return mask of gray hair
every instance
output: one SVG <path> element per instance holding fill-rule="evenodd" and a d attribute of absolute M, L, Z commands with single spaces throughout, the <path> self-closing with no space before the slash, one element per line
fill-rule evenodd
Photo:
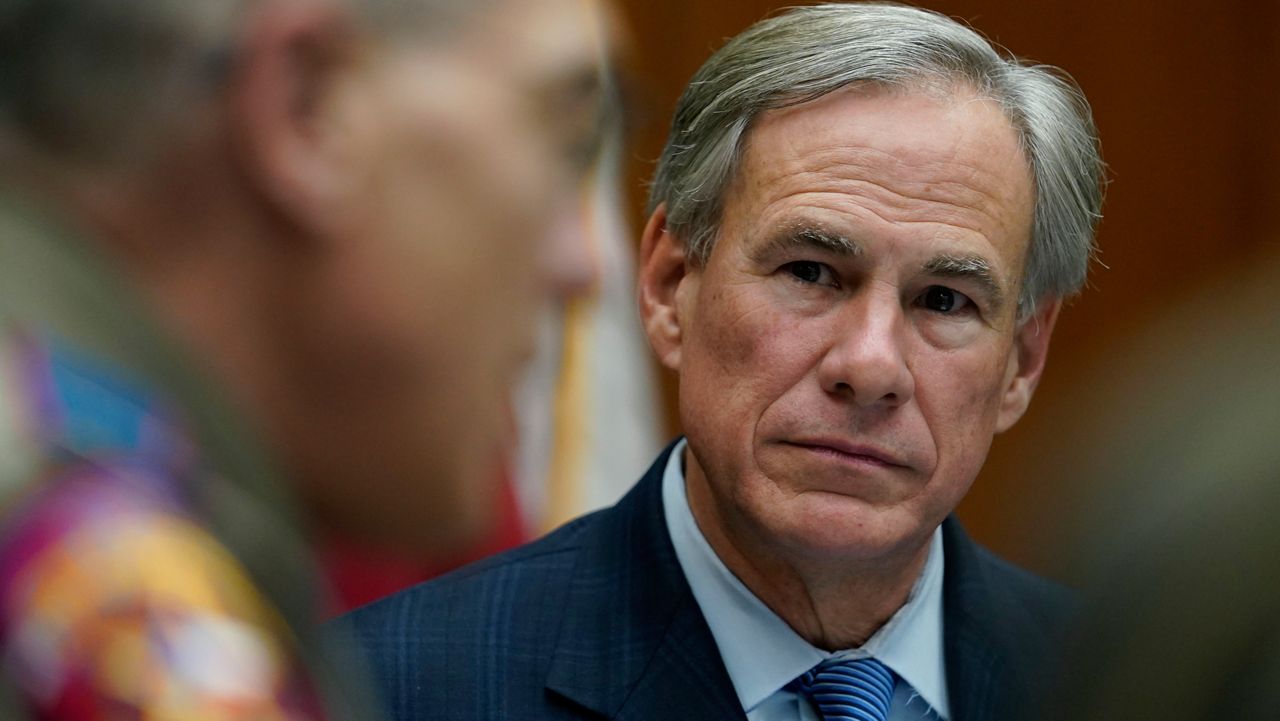
<path fill-rule="evenodd" d="M 173 135 L 209 119 L 207 101 L 217 93 L 236 59 L 240 34 L 247 16 L 263 0 L 0 0 L 0 126 L 10 143 L 48 157 L 93 162 L 135 159 Z M 413 40 L 435 37 L 490 3 L 476 0 L 340 0 L 364 26 L 381 36 L 416 30 Z"/>
<path fill-rule="evenodd" d="M 1021 318 L 1030 316 L 1039 298 L 1063 298 L 1079 291 L 1086 279 L 1102 203 L 1104 171 L 1097 134 L 1086 99 L 1070 79 L 1052 67 L 1025 64 L 1003 55 L 973 30 L 939 13 L 905 6 L 873 3 L 824 5 L 794 8 L 758 23 L 728 42 L 699 69 L 680 99 L 650 192 L 650 213 L 665 203 L 668 228 L 684 245 L 691 262 L 702 264 L 709 259 L 719 228 L 725 193 L 736 172 L 747 134 L 755 118 L 767 110 L 802 104 L 849 86 L 862 84 L 901 88 L 966 86 L 999 104 L 1018 133 L 1034 177 L 1035 203 L 1033 227 L 1019 306 Z"/>

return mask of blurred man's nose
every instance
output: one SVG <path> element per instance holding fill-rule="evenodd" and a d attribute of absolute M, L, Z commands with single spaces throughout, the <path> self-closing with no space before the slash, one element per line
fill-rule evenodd
<path fill-rule="evenodd" d="M 880 405 L 891 407 L 906 404 L 914 395 L 914 378 L 908 365 L 906 354 L 906 318 L 896 294 L 868 289 L 849 301 L 832 320 L 833 326 L 828 338 L 826 350 L 818 369 L 819 380 L 824 390 L 830 394 L 848 397 L 860 406 L 868 408 Z"/>
<path fill-rule="evenodd" d="M 584 295 L 594 290 L 600 280 L 599 255 L 596 244 L 595 229 L 591 221 L 591 210 L 582 203 L 567 204 L 557 218 L 544 245 L 543 259 L 545 274 L 554 297 L 562 300 Z"/>

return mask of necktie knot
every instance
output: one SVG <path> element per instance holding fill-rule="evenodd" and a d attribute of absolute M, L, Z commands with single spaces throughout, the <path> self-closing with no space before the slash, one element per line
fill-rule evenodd
<path fill-rule="evenodd" d="M 810 699 L 824 721 L 886 721 L 896 685 L 896 675 L 880 662 L 870 658 L 849 660 L 825 661 L 802 675 L 798 680 L 799 689 Z"/>

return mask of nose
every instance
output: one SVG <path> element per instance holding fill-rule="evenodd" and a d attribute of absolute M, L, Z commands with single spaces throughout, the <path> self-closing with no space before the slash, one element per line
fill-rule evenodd
<path fill-rule="evenodd" d="M 829 345 L 818 367 L 819 380 L 824 390 L 833 395 L 849 397 L 861 407 L 895 407 L 907 403 L 914 395 L 914 380 L 906 354 L 906 320 L 901 306 L 894 294 L 886 293 L 878 298 L 868 289 L 834 318 Z"/>
<path fill-rule="evenodd" d="M 544 245 L 542 259 L 544 274 L 550 286 L 551 295 L 559 300 L 566 300 L 588 294 L 595 288 L 600 279 L 596 231 L 592 222 L 593 213 L 586 203 L 564 203 Z"/>

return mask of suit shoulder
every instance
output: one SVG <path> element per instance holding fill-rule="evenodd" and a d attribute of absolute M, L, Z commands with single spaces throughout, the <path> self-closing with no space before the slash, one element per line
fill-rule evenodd
<path fill-rule="evenodd" d="M 998 556 L 970 538 L 957 521 L 949 519 L 942 526 L 946 558 L 946 583 L 958 611 L 979 615 L 995 614 L 1008 619 L 1021 618 L 1032 626 L 1047 630 L 1059 627 L 1074 614 L 1077 602 L 1074 593 L 1065 586 L 1019 567 Z"/>
<path fill-rule="evenodd" d="M 976 553 L 991 588 L 1000 589 L 1000 595 L 1005 602 L 1018 606 L 1033 616 L 1036 622 L 1050 627 L 1071 618 L 1076 608 L 1076 595 L 1071 589 L 1057 582 L 1022 568 L 998 556 L 985 547 L 975 544 Z"/>
<path fill-rule="evenodd" d="M 539 697 L 564 616 L 564 610 L 581 550 L 591 543 L 592 527 L 609 521 L 605 511 L 577 519 L 541 539 L 400 592 L 349 613 L 330 626 L 334 641 L 362 659 L 393 718 L 475 718 L 458 709 L 458 698 L 480 698 L 494 687 L 481 687 L 484 677 L 513 693 L 525 693 L 519 704 L 532 704 Z M 501 681 L 484 674 L 501 671 Z M 501 658 L 504 662 L 496 667 L 492 660 Z"/>

